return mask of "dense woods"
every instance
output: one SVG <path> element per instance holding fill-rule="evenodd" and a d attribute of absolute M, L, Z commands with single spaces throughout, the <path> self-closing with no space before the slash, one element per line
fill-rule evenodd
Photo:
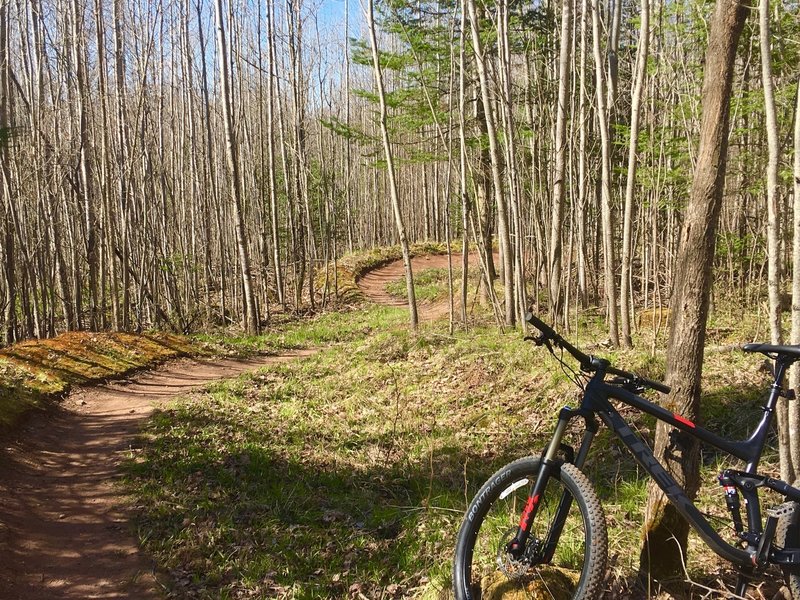
<path fill-rule="evenodd" d="M 462 240 L 465 251 L 478 249 L 485 281 L 501 278 L 504 292 L 493 295 L 499 321 L 513 325 L 529 303 L 546 310 L 566 328 L 578 307 L 604 306 L 612 343 L 629 344 L 637 310 L 667 306 L 698 142 L 700 89 L 711 5 L 680 1 L 632 3 L 567 0 L 557 3 L 474 0 L 406 3 L 395 1 L 370 3 L 291 0 L 285 2 L 22 0 L 0 6 L 0 124 L 11 132 L 2 150 L 2 329 L 5 342 L 82 328 L 128 330 L 155 327 L 186 331 L 216 324 L 237 324 L 254 332 L 276 312 L 313 310 L 336 299 L 336 280 L 323 266 L 356 249 L 408 240 Z M 732 100 L 730 151 L 716 254 L 715 296 L 766 309 L 776 324 L 792 275 L 793 160 L 796 171 L 798 50 L 797 4 L 774 2 L 761 19 L 749 19 L 738 48 Z M 375 37 L 369 40 L 368 17 L 374 13 Z"/>

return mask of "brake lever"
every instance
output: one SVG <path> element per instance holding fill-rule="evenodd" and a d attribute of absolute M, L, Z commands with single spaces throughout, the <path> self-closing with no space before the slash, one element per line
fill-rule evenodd
<path fill-rule="evenodd" d="M 523 340 L 528 341 L 532 341 L 537 346 L 542 346 L 546 347 L 551 354 L 555 354 L 552 346 L 550 338 L 543 334 L 536 336 L 524 336 Z"/>
<path fill-rule="evenodd" d="M 620 377 L 616 377 L 608 382 L 611 384 L 619 386 L 626 390 L 636 394 L 640 394 L 649 389 L 636 379 L 631 379 Z"/>

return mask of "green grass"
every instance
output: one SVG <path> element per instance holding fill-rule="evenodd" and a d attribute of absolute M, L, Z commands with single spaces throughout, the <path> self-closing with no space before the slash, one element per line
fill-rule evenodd
<path fill-rule="evenodd" d="M 448 295 L 448 270 L 444 268 L 430 268 L 422 270 L 414 275 L 415 293 L 417 301 L 430 302 L 446 299 Z M 399 298 L 406 299 L 408 295 L 404 278 L 386 284 L 386 292 Z M 460 268 L 453 268 L 453 288 L 456 293 L 461 288 L 462 272 Z M 473 290 L 477 286 L 480 275 L 474 268 L 469 274 L 469 285 Z"/>
<path fill-rule="evenodd" d="M 140 509 L 138 528 L 144 545 L 168 576 L 177 597 L 223 598 L 256 597 L 331 598 L 362 594 L 367 597 L 436 597 L 448 584 L 452 544 L 467 502 L 487 476 L 509 460 L 541 451 L 561 406 L 577 403 L 577 392 L 545 350 L 522 341 L 519 332 L 501 333 L 489 326 L 449 336 L 444 325 L 425 326 L 416 337 L 407 331 L 405 309 L 375 308 L 347 314 L 328 314 L 304 324 L 293 324 L 253 342 L 268 347 L 322 347 L 316 355 L 213 386 L 170 405 L 150 420 L 140 449 L 128 461 L 128 485 Z M 646 483 L 639 478 L 637 467 L 607 431 L 601 431 L 586 469 L 605 502 L 610 528 L 611 550 L 623 575 L 635 572 Z M 706 367 L 707 424 L 735 435 L 746 432 L 747 424 L 731 416 L 744 404 L 751 406 L 766 382 L 755 358 L 735 355 L 736 373 L 730 369 L 731 355 L 712 355 Z M 657 378 L 665 364 L 642 351 L 615 352 L 615 363 Z M 708 461 L 703 494 L 715 502 L 717 461 Z M 652 437 L 653 420 L 637 419 L 633 422 L 646 438 Z M 582 338 L 597 339 L 603 332 L 589 330 Z"/>
<path fill-rule="evenodd" d="M 194 335 L 195 340 L 210 352 L 244 357 L 259 354 L 275 354 L 285 350 L 315 348 L 331 344 L 346 342 L 363 337 L 370 332 L 403 325 L 408 321 L 407 313 L 388 307 L 375 307 L 369 310 L 353 309 L 324 313 L 313 317 L 296 320 L 271 328 L 260 336 L 232 335 L 221 332 Z"/>
<path fill-rule="evenodd" d="M 400 246 L 391 246 L 362 250 L 343 256 L 337 261 L 335 274 L 333 262 L 328 263 L 325 268 L 318 270 L 316 274 L 317 289 L 322 289 L 327 282 L 330 288 L 336 282 L 337 291 L 336 304 L 340 306 L 360 306 L 364 299 L 356 281 L 368 271 L 397 260 L 402 259 L 402 252 Z M 447 250 L 444 244 L 433 242 L 419 242 L 411 245 L 409 249 L 411 257 L 430 254 L 445 254 Z M 459 251 L 461 246 L 459 242 L 453 242 L 452 247 L 453 252 Z"/>

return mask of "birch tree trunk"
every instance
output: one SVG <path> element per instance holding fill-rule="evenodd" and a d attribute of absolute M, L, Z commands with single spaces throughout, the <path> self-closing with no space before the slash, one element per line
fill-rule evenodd
<path fill-rule="evenodd" d="M 242 206 L 242 190 L 240 168 L 233 122 L 233 111 L 230 84 L 231 86 L 222 0 L 215 0 L 215 11 L 217 35 L 217 50 L 220 73 L 220 81 L 223 104 L 223 114 L 228 164 L 231 180 L 231 190 L 234 207 L 234 224 L 241 271 L 245 306 L 244 329 L 249 334 L 257 334 L 259 330 L 259 321 L 252 282 L 249 252 L 246 239 Z"/>
<path fill-rule="evenodd" d="M 368 0 L 366 15 L 370 42 L 372 54 L 373 72 L 379 100 L 379 117 L 382 143 L 387 164 L 387 174 L 392 207 L 402 252 L 405 270 L 410 323 L 412 330 L 416 331 L 418 327 L 418 317 L 410 253 L 406 231 L 401 210 L 392 149 L 389 137 L 387 122 L 387 111 L 386 98 L 374 20 L 374 0 Z"/>
<path fill-rule="evenodd" d="M 593 37 L 593 52 L 595 60 L 597 117 L 599 124 L 601 142 L 601 218 L 605 287 L 610 344 L 614 347 L 619 347 L 619 340 L 617 314 L 618 314 L 615 266 L 615 249 L 613 237 L 613 221 L 611 191 L 611 139 L 608 125 L 609 115 L 606 104 L 606 91 L 605 72 L 600 47 L 600 9 L 598 0 L 593 0 L 592 9 Z"/>
<path fill-rule="evenodd" d="M 634 88 L 632 94 L 630 134 L 628 158 L 628 165 L 624 208 L 621 271 L 620 299 L 622 334 L 622 345 L 627 348 L 632 347 L 631 330 L 631 312 L 632 304 L 630 300 L 631 268 L 631 253 L 632 217 L 634 201 L 634 193 L 637 165 L 637 151 L 639 131 L 640 112 L 645 81 L 649 47 L 649 0 L 642 0 L 640 14 L 641 27 L 637 55 Z"/>
<path fill-rule="evenodd" d="M 276 61 L 274 39 L 274 9 L 272 0 L 266 0 L 266 8 L 269 70 L 267 82 L 267 132 L 269 195 L 271 222 L 273 262 L 276 291 L 279 304 L 285 311 L 286 305 L 284 293 L 283 270 L 280 255 L 279 221 L 277 195 L 277 190 L 274 121 L 275 117 L 274 78 L 277 76 L 275 66 Z"/>
<path fill-rule="evenodd" d="M 559 54 L 559 80 L 556 118 L 552 208 L 551 219 L 549 265 L 550 318 L 556 323 L 561 317 L 563 308 L 562 281 L 563 281 L 561 265 L 563 216 L 567 140 L 566 131 L 567 93 L 570 86 L 570 70 L 572 39 L 572 0 L 563 0 L 562 4 L 560 49 Z"/>
<path fill-rule="evenodd" d="M 778 131 L 773 84 L 770 33 L 770 0 L 759 0 L 759 35 L 768 153 L 768 159 L 766 175 L 767 209 L 768 302 L 769 308 L 770 342 L 775 345 L 782 345 L 781 311 L 781 299 L 780 295 L 781 279 L 780 232 L 778 186 L 779 148 Z M 788 400 L 782 397 L 776 406 L 781 478 L 792 483 L 796 479 L 798 465 L 793 464 L 790 447 L 789 411 Z"/>
<path fill-rule="evenodd" d="M 797 87 L 796 103 L 794 121 L 794 151 L 793 174 L 794 181 L 793 192 L 793 270 L 792 293 L 792 321 L 791 344 L 800 344 L 800 80 Z M 789 431 L 793 433 L 789 440 L 791 464 L 794 469 L 794 473 L 788 473 L 792 478 L 788 479 L 789 483 L 797 481 L 800 468 L 800 417 L 800 403 L 794 402 L 789 405 Z M 796 390 L 800 389 L 800 365 L 795 364 L 792 369 L 791 378 L 791 387 Z"/>
<path fill-rule="evenodd" d="M 466 64 L 465 49 L 466 13 L 465 0 L 460 0 L 459 56 L 459 114 L 458 118 L 459 138 L 459 191 L 461 199 L 462 221 L 462 272 L 460 296 L 461 300 L 461 317 L 465 328 L 467 325 L 467 318 L 469 251 L 469 223 L 470 205 L 467 187 L 467 163 L 466 130 L 465 122 L 466 116 Z"/>
<path fill-rule="evenodd" d="M 504 285 L 505 324 L 512 327 L 515 323 L 515 304 L 512 249 L 510 239 L 510 235 L 508 207 L 504 196 L 500 166 L 500 155 L 497 138 L 495 117 L 489 89 L 489 79 L 486 69 L 485 55 L 478 25 L 477 12 L 474 0 L 467 0 L 475 61 L 479 81 L 487 131 L 490 155 L 493 193 L 497 208 L 499 241 L 503 265 Z"/>
<path fill-rule="evenodd" d="M 4 323 L 3 340 L 7 345 L 17 340 L 16 330 L 17 326 L 16 312 L 17 296 L 15 244 L 14 233 L 13 203 L 10 177 L 8 144 L 0 144 L 0 167 L 2 171 L 3 217 L 3 240 L 4 260 L 3 264 L 5 291 Z M 10 65 L 8 47 L 8 4 L 3 2 L 0 6 L 0 127 L 9 127 L 9 97 L 8 90 Z"/>
<path fill-rule="evenodd" d="M 82 6 L 76 0 L 72 1 L 72 43 L 70 48 L 75 80 L 75 99 L 77 107 L 80 148 L 80 190 L 84 213 L 85 243 L 88 269 L 89 297 L 89 328 L 95 331 L 98 327 L 98 272 L 97 227 L 94 206 L 94 195 L 90 153 L 90 145 L 87 110 L 86 70 L 83 32 L 84 28 Z"/>

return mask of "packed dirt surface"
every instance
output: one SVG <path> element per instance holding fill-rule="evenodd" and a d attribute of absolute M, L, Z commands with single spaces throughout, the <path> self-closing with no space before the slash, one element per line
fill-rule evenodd
<path fill-rule="evenodd" d="M 403 260 L 397 260 L 383 267 L 368 272 L 357 281 L 358 287 L 367 298 L 376 303 L 392 306 L 407 306 L 407 300 L 389 294 L 386 290 L 387 284 L 403 278 L 405 274 Z M 446 316 L 449 312 L 449 303 L 446 299 L 438 302 L 418 302 L 418 315 L 420 320 L 434 320 Z M 412 258 L 412 270 L 415 274 L 425 269 L 448 268 L 448 255 L 428 255 Z M 461 255 L 452 255 L 453 268 L 458 269 L 461 265 Z M 475 265 L 478 258 L 476 253 L 469 256 L 471 266 Z"/>
<path fill-rule="evenodd" d="M 129 519 L 130 511 L 116 485 L 120 472 L 119 466 L 129 452 L 142 421 L 162 403 L 212 381 L 232 377 L 270 363 L 288 361 L 312 353 L 308 351 L 244 360 L 177 360 L 153 371 L 127 379 L 75 390 L 58 407 L 31 416 L 13 437 L 0 442 L 0 600 L 117 599 L 153 600 L 164 597 L 164 590 L 157 577 L 154 566 L 139 550 Z M 386 293 L 386 284 L 405 276 L 402 260 L 365 274 L 358 284 L 365 296 L 376 303 L 401 306 L 407 303 Z M 449 307 L 446 301 L 419 304 L 419 319 L 432 320 L 447 315 Z M 416 272 L 429 268 L 447 268 L 447 255 L 417 257 L 411 263 Z M 454 257 L 454 268 L 460 265 L 460 257 Z"/>
<path fill-rule="evenodd" d="M 312 353 L 308 351 L 242 360 L 179 360 L 147 373 L 125 380 L 75 390 L 57 408 L 31 416 L 12 439 L 3 440 L 0 449 L 0 600 L 100 599 L 125 598 L 146 600 L 164 597 L 155 575 L 153 566 L 138 550 L 136 537 L 129 523 L 129 511 L 118 492 L 119 464 L 125 459 L 141 423 L 159 404 L 209 382 L 235 376 L 268 364 L 290 360 Z"/>

